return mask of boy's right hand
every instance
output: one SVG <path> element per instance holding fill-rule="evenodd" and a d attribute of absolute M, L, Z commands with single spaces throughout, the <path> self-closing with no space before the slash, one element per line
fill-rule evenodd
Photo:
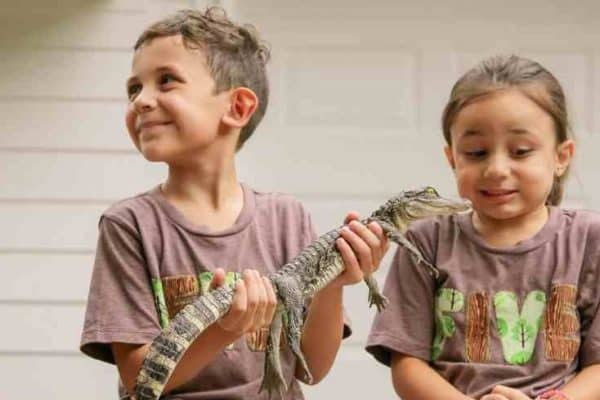
<path fill-rule="evenodd" d="M 246 333 L 255 331 L 269 325 L 273 318 L 277 305 L 277 300 L 275 292 L 269 279 L 260 275 L 258 271 L 254 270 L 245 270 L 242 275 L 242 279 L 236 282 L 235 287 L 235 292 L 230 309 L 221 319 L 217 321 L 218 325 L 225 331 L 239 337 Z M 225 284 L 225 271 L 219 268 L 215 271 L 211 287 L 214 288 L 219 287 Z"/>

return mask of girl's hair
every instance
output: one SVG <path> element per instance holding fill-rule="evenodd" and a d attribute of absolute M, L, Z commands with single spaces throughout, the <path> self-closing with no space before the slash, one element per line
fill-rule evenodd
<path fill-rule="evenodd" d="M 230 20 L 223 9 L 219 7 L 211 7 L 204 11 L 188 9 L 179 11 L 153 24 L 144 30 L 135 43 L 134 50 L 138 50 L 142 46 L 156 38 L 175 35 L 181 35 L 184 45 L 191 49 L 201 49 L 206 57 L 206 64 L 216 84 L 216 93 L 236 87 L 246 87 L 254 91 L 259 100 L 257 108 L 247 124 L 241 132 L 237 146 L 238 150 L 252 134 L 264 115 L 267 107 L 269 95 L 269 87 L 266 72 L 266 64 L 270 57 L 270 51 L 265 42 L 261 40 L 255 28 L 251 25 L 238 25 Z"/>
<path fill-rule="evenodd" d="M 509 56 L 495 56 L 485 59 L 466 73 L 456 82 L 451 91 L 449 100 L 444 110 L 442 117 L 443 134 L 447 144 L 451 146 L 451 127 L 461 109 L 477 98 L 501 90 L 511 88 L 517 89 L 544 110 L 553 119 L 558 144 L 562 143 L 570 138 L 570 127 L 567 114 L 565 95 L 559 82 L 552 74 L 537 62 L 514 55 Z M 563 194 L 564 180 L 568 171 L 560 176 L 556 176 L 550 193 L 545 204 L 554 205 L 560 204 Z"/>

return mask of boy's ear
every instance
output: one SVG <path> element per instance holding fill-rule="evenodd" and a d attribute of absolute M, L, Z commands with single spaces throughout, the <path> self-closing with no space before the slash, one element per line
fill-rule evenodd
<path fill-rule="evenodd" d="M 230 105 L 229 109 L 223 117 L 223 122 L 230 126 L 238 128 L 243 128 L 248 122 L 254 113 L 258 105 L 259 100 L 255 93 L 250 89 L 243 87 L 234 88 L 230 93 Z"/>
<path fill-rule="evenodd" d="M 450 145 L 449 147 L 448 145 L 444 147 L 444 152 L 446 157 L 449 164 L 454 171 L 455 168 L 455 162 L 454 157 L 452 153 L 452 149 Z"/>
<path fill-rule="evenodd" d="M 575 149 L 575 144 L 573 140 L 569 139 L 557 145 L 556 154 L 556 170 L 555 172 L 556 176 L 562 176 L 567 169 L 574 155 Z"/>

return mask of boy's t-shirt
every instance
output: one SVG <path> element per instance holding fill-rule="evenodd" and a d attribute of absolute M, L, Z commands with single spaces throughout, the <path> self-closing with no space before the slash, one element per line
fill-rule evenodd
<path fill-rule="evenodd" d="M 544 391 L 562 386 L 583 367 L 600 362 L 600 214 L 584 211 L 571 211 L 550 207 L 548 221 L 538 233 L 529 239 L 507 248 L 494 248 L 486 245 L 472 225 L 471 214 L 461 214 L 419 221 L 412 225 L 406 236 L 421 250 L 425 259 L 437 266 L 445 278 L 437 285 L 422 265 L 416 265 L 404 249 L 399 248 L 386 279 L 384 293 L 390 300 L 389 306 L 375 318 L 366 348 L 380 362 L 390 365 L 392 351 L 426 360 L 444 378 L 466 395 L 477 398 L 490 392 L 495 385 L 502 384 L 521 390 L 532 398 Z"/>
<path fill-rule="evenodd" d="M 102 215 L 99 226 L 100 230 L 80 349 L 91 357 L 114 363 L 110 342 L 141 344 L 150 343 L 178 311 L 207 290 L 214 270 L 219 267 L 227 271 L 227 280 L 234 280 L 245 268 L 257 269 L 263 274 L 274 272 L 294 257 L 317 236 L 309 215 L 298 201 L 288 195 L 272 193 L 259 193 L 242 184 L 244 196 L 243 209 L 232 227 L 218 232 L 210 231 L 207 227 L 191 223 L 163 197 L 159 187 L 148 192 L 115 204 Z M 265 329 L 247 335 L 226 348 L 194 379 L 165 398 L 172 399 L 266 399 L 266 392 L 258 396 L 262 375 L 267 333 Z M 281 351 L 283 372 L 289 388 L 286 399 L 302 399 L 303 395 L 294 374 L 296 360 L 286 345 Z M 350 334 L 347 325 L 344 334 Z"/>

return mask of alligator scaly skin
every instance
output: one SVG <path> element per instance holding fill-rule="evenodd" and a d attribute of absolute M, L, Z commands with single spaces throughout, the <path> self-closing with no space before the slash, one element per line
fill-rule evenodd
<path fill-rule="evenodd" d="M 300 347 L 300 340 L 304 306 L 315 294 L 338 276 L 344 269 L 341 257 L 335 246 L 335 240 L 340 236 L 341 226 L 321 236 L 302 251 L 297 257 L 274 273 L 268 275 L 277 293 L 278 307 L 271 325 L 266 352 L 264 374 L 261 390 L 267 390 L 270 398 L 274 390 L 282 397 L 287 385 L 281 373 L 279 354 L 280 336 L 284 326 L 288 344 L 303 368 L 308 382 L 312 379 Z M 231 305 L 234 289 L 229 286 L 223 286 L 198 298 L 183 308 L 152 343 L 143 363 L 136 382 L 134 399 L 139 400 L 155 400 L 159 398 L 168 380 L 185 351 L 201 332 L 224 315 Z M 389 200 L 368 218 L 364 219 L 362 223 L 378 222 L 389 239 L 407 248 L 416 263 L 423 264 L 435 278 L 439 278 L 438 270 L 424 259 L 419 251 L 402 235 L 409 223 L 417 219 L 468 210 L 468 204 L 441 198 L 433 188 L 427 187 L 423 189 L 403 192 Z M 369 289 L 369 302 L 380 310 L 388 303 L 380 292 L 376 282 L 371 276 L 365 279 Z"/>

